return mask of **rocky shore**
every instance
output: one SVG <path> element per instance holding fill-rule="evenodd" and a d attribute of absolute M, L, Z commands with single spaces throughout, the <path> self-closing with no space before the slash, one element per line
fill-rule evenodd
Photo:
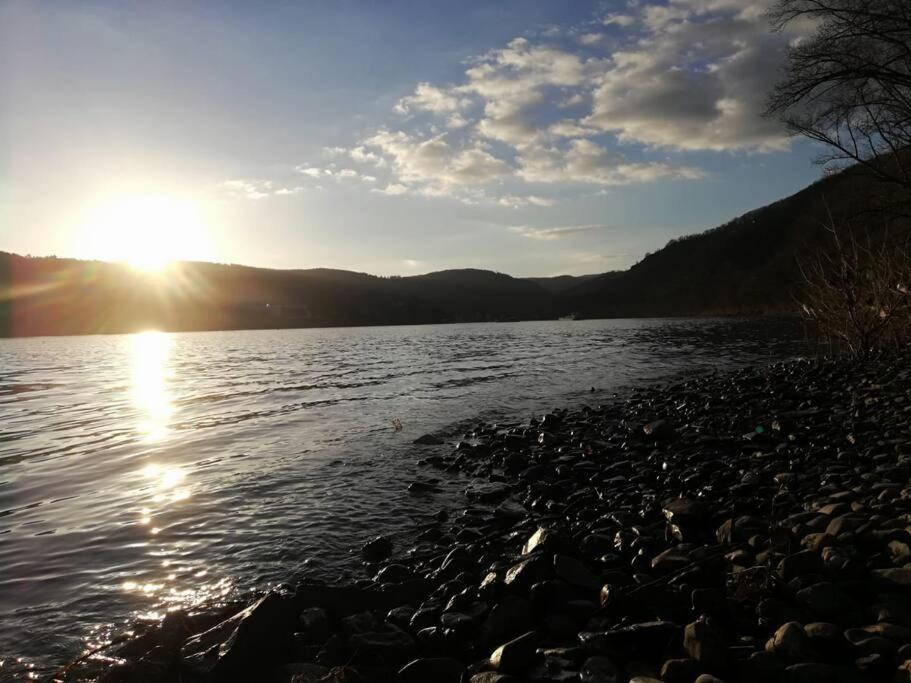
<path fill-rule="evenodd" d="M 173 612 L 159 625 L 105 651 L 110 659 L 85 662 L 68 670 L 59 679 L 116 682 L 345 682 L 508 683 L 513 681 L 606 683 L 817 682 L 911 681 L 911 371 L 905 357 L 889 356 L 866 361 L 795 361 L 642 389 L 610 404 L 552 413 L 518 426 L 480 425 L 456 440 L 425 438 L 418 448 L 428 473 L 422 482 L 403 482 L 403 495 L 426 495 L 429 515 L 408 544 L 373 538 L 360 550 L 366 578 L 353 585 L 306 584 L 265 595 L 252 604 L 196 613 Z M 433 513 L 435 468 L 470 476 L 464 510 Z"/>

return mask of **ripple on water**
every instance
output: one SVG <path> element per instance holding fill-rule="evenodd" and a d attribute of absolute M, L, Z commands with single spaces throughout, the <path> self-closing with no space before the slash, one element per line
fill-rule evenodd
<path fill-rule="evenodd" d="M 464 479 L 441 477 L 440 492 L 426 497 L 408 494 L 407 482 L 422 477 L 411 442 L 420 434 L 474 424 L 479 418 L 514 421 L 557 405 L 604 399 L 588 392 L 593 385 L 605 392 L 665 374 L 789 356 L 803 349 L 793 325 L 726 320 L 619 320 L 205 333 L 0 340 L 0 409 L 4 414 L 0 442 L 0 638 L 0 659 L 22 657 L 43 672 L 107 637 L 127 618 L 155 618 L 171 606 L 223 599 L 250 588 L 306 575 L 355 576 L 351 550 L 376 533 L 401 534 L 431 512 L 463 503 Z M 393 417 L 402 421 L 402 431 L 392 430 Z"/>

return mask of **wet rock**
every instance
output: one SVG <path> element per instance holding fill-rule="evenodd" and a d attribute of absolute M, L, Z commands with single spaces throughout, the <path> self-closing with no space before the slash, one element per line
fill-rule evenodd
<path fill-rule="evenodd" d="M 871 573 L 875 579 L 889 585 L 906 588 L 911 587 L 911 568 L 906 567 L 898 568 L 874 569 Z"/>
<path fill-rule="evenodd" d="M 557 554 L 553 558 L 554 570 L 555 575 L 573 586 L 592 591 L 598 591 L 602 586 L 601 582 L 595 574 L 583 563 L 568 556 Z"/>
<path fill-rule="evenodd" d="M 660 674 L 662 680 L 668 683 L 691 683 L 703 670 L 701 663 L 694 659 L 690 658 L 675 658 L 666 660 L 662 666 Z"/>
<path fill-rule="evenodd" d="M 579 637 L 582 648 L 589 652 L 623 660 L 638 657 L 653 659 L 655 655 L 664 652 L 673 643 L 679 643 L 681 636 L 681 627 L 674 623 L 663 621 L 653 621 L 634 624 L 599 632 L 580 632 Z"/>
<path fill-rule="evenodd" d="M 767 651 L 771 652 L 786 662 L 806 662 L 815 661 L 818 656 L 816 651 L 801 624 L 794 622 L 790 622 L 781 626 L 767 642 L 765 647 Z"/>
<path fill-rule="evenodd" d="M 656 420 L 643 426 L 642 430 L 644 434 L 652 439 L 660 441 L 668 441 L 674 439 L 677 435 L 676 431 L 672 425 L 666 420 Z"/>
<path fill-rule="evenodd" d="M 391 624 L 384 624 L 376 630 L 364 633 L 356 633 L 350 636 L 347 643 L 350 660 L 355 665 L 360 664 L 389 667 L 396 669 L 415 655 L 416 648 L 411 636 L 399 628 Z"/>
<path fill-rule="evenodd" d="M 497 671 L 503 673 L 518 674 L 531 666 L 534 660 L 538 639 L 536 632 L 528 632 L 498 647 L 490 656 L 490 666 Z"/>
<path fill-rule="evenodd" d="M 511 595 L 505 597 L 492 607 L 491 611 L 482 624 L 479 631 L 479 641 L 485 647 L 491 648 L 505 639 L 522 632 L 531 618 L 532 612 L 532 606 L 529 600 L 520 596 Z"/>
<path fill-rule="evenodd" d="M 533 556 L 514 565 L 506 572 L 504 579 L 504 584 L 517 588 L 527 588 L 536 583 L 549 579 L 553 573 L 552 565 L 548 558 L 542 555 Z"/>
<path fill-rule="evenodd" d="M 718 673 L 725 672 L 729 666 L 729 657 L 727 645 L 716 631 L 704 620 L 700 619 L 687 625 L 684 632 L 684 647 L 690 657 L 698 661 L 707 672 Z"/>
<path fill-rule="evenodd" d="M 823 561 L 819 553 L 812 550 L 805 550 L 786 556 L 779 564 L 779 571 L 784 581 L 789 581 L 795 578 L 800 578 L 820 574 L 824 571 Z"/>
<path fill-rule="evenodd" d="M 451 658 L 427 658 L 415 660 L 405 665 L 397 674 L 397 680 L 401 683 L 427 683 L 431 681 L 442 683 L 460 683 L 465 666 L 462 662 Z"/>
<path fill-rule="evenodd" d="M 623 683 L 623 677 L 619 669 L 609 658 L 601 656 L 594 656 L 586 659 L 581 668 L 578 677 L 581 683 Z"/>
<path fill-rule="evenodd" d="M 392 540 L 384 536 L 378 536 L 365 543 L 362 547 L 362 553 L 367 557 L 373 559 L 382 559 L 386 557 L 392 552 L 393 546 Z"/>
<path fill-rule="evenodd" d="M 293 601 L 271 592 L 236 615 L 209 630 L 186 641 L 180 653 L 184 666 L 198 675 L 208 676 L 225 681 L 246 681 L 266 664 L 277 660 L 281 652 L 290 646 L 297 619 Z"/>

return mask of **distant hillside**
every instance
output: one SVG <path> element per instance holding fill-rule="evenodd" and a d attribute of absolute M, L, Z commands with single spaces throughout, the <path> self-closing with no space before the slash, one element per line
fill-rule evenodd
<path fill-rule="evenodd" d="M 818 182 L 790 197 L 748 213 L 710 231 L 674 240 L 626 271 L 576 277 L 522 278 L 476 269 L 449 270 L 409 277 L 384 277 L 333 269 L 280 270 L 207 263 L 182 263 L 162 277 L 143 275 L 119 264 L 48 257 L 35 258 L 0 252 L 0 336 L 131 332 L 144 329 L 199 330 L 436 323 L 546 319 L 573 313 L 581 317 L 605 317 L 779 313 L 794 311 L 793 297 L 799 283 L 798 260 L 801 254 L 818 248 L 825 236 L 822 226 L 828 210 L 837 217 L 861 212 L 884 187 L 852 169 Z M 882 228 L 882 218 L 869 214 L 864 223 L 872 232 Z"/>
<path fill-rule="evenodd" d="M 787 198 L 748 213 L 712 230 L 674 240 L 622 273 L 609 273 L 584 281 L 558 294 L 554 307 L 589 317 L 752 314 L 792 312 L 795 307 L 794 298 L 800 283 L 798 260 L 829 242 L 824 227 L 829 211 L 837 220 L 849 217 L 873 234 L 881 232 L 888 222 L 893 235 L 906 228 L 906 224 L 872 211 L 869 207 L 908 201 L 854 168 L 826 178 Z"/>
<path fill-rule="evenodd" d="M 0 336 L 15 336 L 128 332 L 142 329 L 195 330 L 434 323 L 554 318 L 552 293 L 535 282 L 483 270 L 453 270 L 408 277 L 383 277 L 331 269 L 278 270 L 206 263 L 182 263 L 164 277 L 146 276 L 120 264 L 68 259 L 26 257 L 0 252 Z"/>
<path fill-rule="evenodd" d="M 600 277 L 616 276 L 622 274 L 615 271 L 599 275 L 595 274 L 576 276 L 565 275 L 548 277 L 533 277 L 524 279 L 539 285 L 551 293 L 560 293 L 568 290 L 584 282 Z"/>

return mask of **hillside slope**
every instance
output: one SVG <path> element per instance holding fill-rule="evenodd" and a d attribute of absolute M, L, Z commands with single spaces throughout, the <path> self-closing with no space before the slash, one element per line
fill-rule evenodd
<path fill-rule="evenodd" d="M 555 309 L 594 317 L 784 313 L 795 310 L 794 298 L 800 283 L 799 261 L 813 251 L 829 245 L 825 227 L 829 213 L 838 220 L 850 218 L 855 226 L 861 225 L 874 234 L 884 230 L 887 219 L 869 208 L 885 201 L 895 202 L 895 196 L 883 197 L 886 188 L 852 169 L 837 175 L 825 178 L 789 197 L 762 208 L 747 213 L 717 228 L 675 240 L 620 274 L 610 273 L 582 282 L 558 295 Z M 890 218 L 892 232 L 903 228 Z"/>

